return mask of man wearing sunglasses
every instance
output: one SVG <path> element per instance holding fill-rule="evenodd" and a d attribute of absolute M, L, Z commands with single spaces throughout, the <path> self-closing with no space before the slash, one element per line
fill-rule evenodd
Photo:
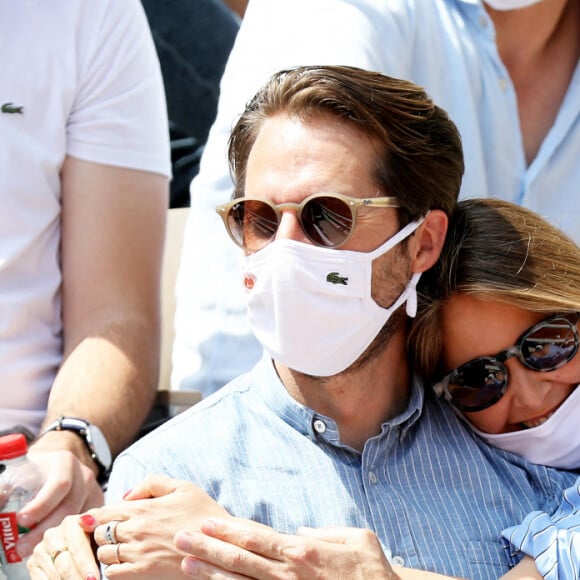
<path fill-rule="evenodd" d="M 533 212 L 501 200 L 475 199 L 462 201 L 454 211 L 446 243 L 436 266 L 423 273 L 417 319 L 413 323 L 409 343 L 412 361 L 428 387 L 442 375 L 446 376 L 435 389 L 446 396 L 479 435 L 498 448 L 511 451 L 536 463 L 572 470 L 580 467 L 580 442 L 578 423 L 580 368 L 578 324 L 580 320 L 580 248 Z M 383 554 L 378 542 L 365 544 L 361 530 L 346 529 L 314 530 L 296 535 L 280 534 L 269 528 L 257 530 L 253 522 L 222 520 L 200 534 L 187 532 L 176 535 L 176 545 L 197 559 L 184 559 L 183 570 L 199 570 L 188 575 L 197 578 L 216 567 L 261 580 L 280 578 L 282 572 L 294 578 L 336 578 L 355 561 L 368 563 Z M 562 507 L 554 515 L 535 511 L 521 524 L 501 533 L 523 552 L 539 554 L 538 567 L 547 580 L 578 578 L 580 487 L 580 478 L 563 493 Z M 534 560 L 527 560 L 510 572 L 506 577 L 521 578 L 526 566 L 535 569 Z M 535 578 L 531 570 L 523 577 Z"/>
<path fill-rule="evenodd" d="M 291 533 L 301 526 L 346 525 L 374 530 L 392 564 L 474 579 L 497 579 L 518 559 L 500 545 L 500 530 L 521 521 L 533 509 L 555 510 L 562 491 L 575 477 L 516 459 L 511 464 L 472 435 L 443 400 L 425 400 L 423 386 L 413 378 L 406 356 L 407 314 L 414 316 L 418 276 L 436 262 L 443 244 L 449 215 L 454 209 L 463 169 L 460 138 L 448 116 L 415 84 L 352 68 L 319 66 L 287 70 L 274 75 L 249 104 L 236 125 L 230 141 L 230 160 L 236 183 L 235 200 L 217 208 L 231 238 L 244 250 L 246 262 L 240 278 L 248 293 L 250 323 L 266 354 L 253 370 L 135 444 L 118 458 L 110 478 L 108 502 L 121 498 L 148 474 L 159 473 L 198 484 L 232 513 Z M 187 509 L 183 494 L 170 494 L 162 509 L 128 501 L 103 508 L 108 520 L 115 520 L 115 546 L 106 534 L 96 534 L 101 562 L 117 572 L 139 570 L 139 578 L 176 575 L 182 554 L 172 551 L 172 533 L 193 527 L 196 508 Z M 57 560 L 61 569 L 72 555 Z"/>
<path fill-rule="evenodd" d="M 230 199 L 232 188 L 224 153 L 231 128 L 246 103 L 271 72 L 298 64 L 347 64 L 410 80 L 424 87 L 450 115 L 462 135 L 466 170 L 459 198 L 500 198 L 533 209 L 580 243 L 580 198 L 577 194 L 580 166 L 577 160 L 580 149 L 579 111 L 580 93 L 580 4 L 575 0 L 261 0 L 252 0 L 241 26 L 221 84 L 219 111 L 206 147 L 200 172 L 192 184 L 192 214 L 188 223 L 177 288 L 177 313 L 172 375 L 172 388 L 200 390 L 205 396 L 248 369 L 260 356 L 247 321 L 242 292 L 233 295 L 236 281 L 228 265 L 235 263 L 234 247 L 215 243 L 208 252 L 199 253 L 198 246 L 216 235 L 218 224 L 210 219 L 216 205 Z"/>

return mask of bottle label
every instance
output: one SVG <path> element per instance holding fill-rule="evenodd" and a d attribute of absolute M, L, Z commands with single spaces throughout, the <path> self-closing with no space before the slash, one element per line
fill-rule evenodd
<path fill-rule="evenodd" d="M 2 561 L 6 564 L 12 564 L 21 562 L 22 559 L 16 550 L 16 545 L 19 535 L 19 528 L 16 519 L 16 515 L 13 511 L 9 513 L 0 513 L 0 540 L 2 547 Z"/>

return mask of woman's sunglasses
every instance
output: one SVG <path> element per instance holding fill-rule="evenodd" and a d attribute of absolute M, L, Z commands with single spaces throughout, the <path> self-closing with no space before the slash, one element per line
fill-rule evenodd
<path fill-rule="evenodd" d="M 536 372 L 548 372 L 558 369 L 573 359 L 579 348 L 578 322 L 580 318 L 580 312 L 566 314 L 557 314 L 533 326 L 522 334 L 515 345 L 493 356 L 487 356 L 474 359 L 453 370 L 433 387 L 436 394 L 444 397 L 461 411 L 473 412 L 483 410 L 498 402 L 505 392 L 508 384 L 508 371 L 504 363 L 514 356 L 526 367 Z"/>
<path fill-rule="evenodd" d="M 346 243 L 351 236 L 354 229 L 358 211 L 362 207 L 396 208 L 400 206 L 395 197 L 382 197 L 361 199 L 334 193 L 318 193 L 307 197 L 300 203 L 290 203 L 274 204 L 266 200 L 242 197 L 217 207 L 216 210 L 221 217 L 228 233 L 233 241 L 242 248 L 249 251 L 260 250 L 272 241 L 279 226 L 283 210 L 291 209 L 295 210 L 300 224 L 305 234 L 312 243 L 319 246 L 336 248 Z"/>

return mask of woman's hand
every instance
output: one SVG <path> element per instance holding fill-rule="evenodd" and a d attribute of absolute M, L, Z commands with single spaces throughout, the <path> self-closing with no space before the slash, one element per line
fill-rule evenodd
<path fill-rule="evenodd" d="M 83 527 L 90 529 L 96 527 L 96 520 L 91 516 L 87 514 L 82 516 L 76 515 L 66 517 L 59 526 L 47 530 L 41 542 L 37 544 L 27 564 L 31 580 L 56 580 L 60 579 L 73 580 L 96 580 L 100 578 L 99 566 L 94 555 L 91 543 L 91 534 L 83 532 Z"/>
<path fill-rule="evenodd" d="M 199 532 L 181 531 L 175 536 L 175 544 L 178 549 L 189 554 L 181 564 L 182 570 L 190 577 L 199 579 L 210 578 L 228 580 L 251 578 L 261 580 L 303 579 L 336 580 L 392 580 L 398 578 L 385 557 L 376 535 L 368 530 L 348 528 L 300 529 L 298 535 L 281 534 L 265 526 L 239 519 L 224 520 L 212 518 L 202 524 Z"/>
<path fill-rule="evenodd" d="M 174 545 L 173 538 L 177 530 L 184 528 L 194 530 L 199 529 L 199 523 L 209 517 L 229 518 L 229 514 L 202 490 L 190 482 L 175 480 L 160 476 L 150 476 L 125 496 L 125 501 L 90 511 L 99 524 L 94 530 L 94 539 L 98 547 L 97 556 L 101 563 L 107 566 L 106 573 L 108 578 L 137 578 L 141 580 L 159 580 L 183 577 L 180 566 L 183 555 Z M 108 522 L 115 522 L 114 532 Z"/>
<path fill-rule="evenodd" d="M 200 522 L 210 517 L 228 518 L 229 514 L 201 489 L 189 482 L 175 480 L 160 476 L 149 476 L 141 484 L 126 495 L 124 501 L 91 510 L 84 515 L 67 517 L 60 526 L 47 530 L 41 543 L 37 545 L 28 565 L 32 580 L 83 580 L 100 578 L 99 562 L 107 566 L 106 573 L 108 578 L 133 578 L 141 580 L 159 580 L 185 577 L 179 568 L 184 554 L 178 551 L 173 542 L 176 531 L 180 529 L 197 530 Z M 96 543 L 97 560 L 94 554 L 91 538 Z"/>

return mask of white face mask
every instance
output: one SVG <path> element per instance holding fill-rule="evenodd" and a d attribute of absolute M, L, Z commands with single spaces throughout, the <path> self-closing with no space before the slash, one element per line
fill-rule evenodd
<path fill-rule="evenodd" d="M 578 428 L 580 397 L 580 385 L 571 394 L 549 419 L 537 427 L 509 433 L 495 434 L 484 433 L 472 427 L 480 436 L 493 446 L 513 452 L 526 458 L 534 463 L 565 469 L 580 469 L 580 432 Z"/>
<path fill-rule="evenodd" d="M 415 317 L 417 304 L 416 287 L 420 274 L 414 274 L 400 297 L 388 308 L 381 308 L 371 297 L 372 261 L 387 252 L 411 234 L 422 223 L 422 219 L 406 226 L 373 252 L 360 252 L 325 248 L 289 240 L 274 241 L 263 249 L 247 257 L 244 284 L 248 292 L 248 313 L 250 323 L 257 338 L 269 355 L 289 368 L 314 376 L 331 376 L 343 371 L 356 361 L 377 335 L 394 311 L 407 301 L 407 314 Z"/>
<path fill-rule="evenodd" d="M 494 9 L 499 11 L 503 11 L 514 10 L 528 7 L 543 0 L 484 0 L 487 5 Z"/>

